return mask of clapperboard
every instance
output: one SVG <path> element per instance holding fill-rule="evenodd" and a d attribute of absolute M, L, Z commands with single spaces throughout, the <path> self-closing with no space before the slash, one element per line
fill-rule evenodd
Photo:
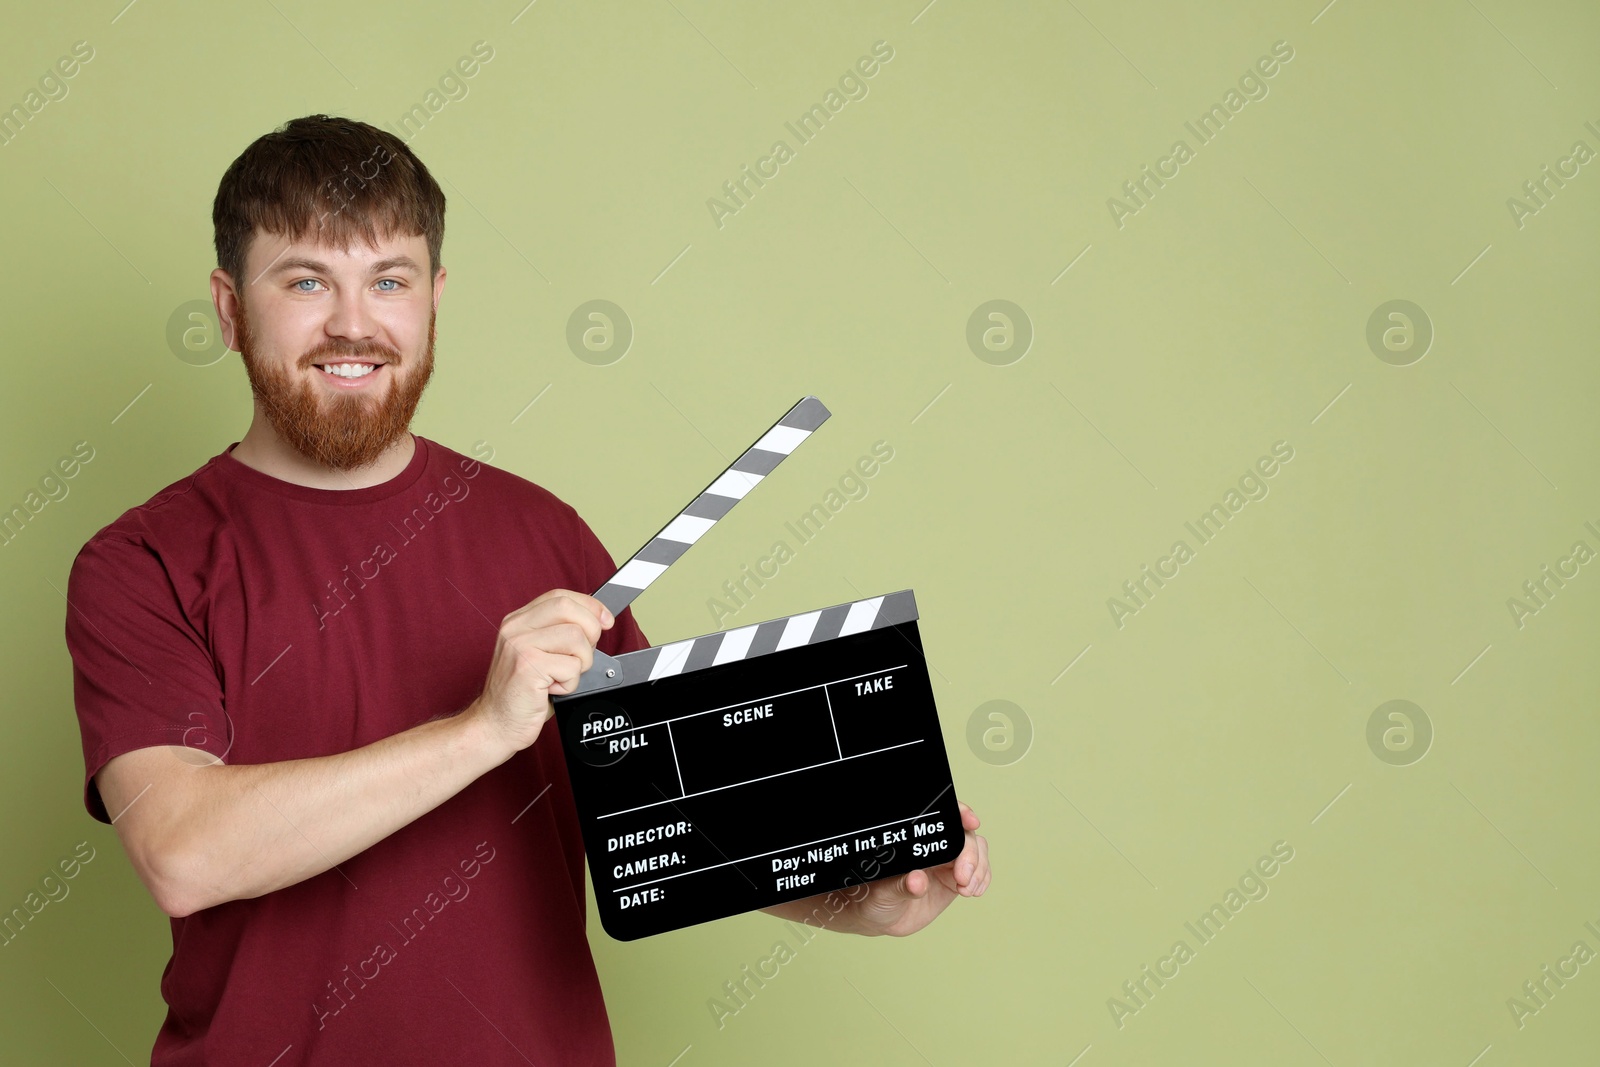
<path fill-rule="evenodd" d="M 907 589 L 614 656 L 599 652 L 573 692 L 552 698 L 581 823 L 600 917 L 610 936 L 625 941 L 948 862 L 959 854 L 964 835 L 918 628 L 914 592 Z M 616 616 L 831 415 L 817 398 L 808 396 L 795 405 L 594 593 Z"/>

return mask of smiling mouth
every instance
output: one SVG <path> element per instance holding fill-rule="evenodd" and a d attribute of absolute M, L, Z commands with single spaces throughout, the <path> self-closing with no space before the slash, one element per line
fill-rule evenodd
<path fill-rule="evenodd" d="M 378 363 L 356 362 L 336 362 L 324 364 L 314 364 L 318 369 L 328 376 L 348 380 L 360 379 L 370 375 L 384 364 Z"/>

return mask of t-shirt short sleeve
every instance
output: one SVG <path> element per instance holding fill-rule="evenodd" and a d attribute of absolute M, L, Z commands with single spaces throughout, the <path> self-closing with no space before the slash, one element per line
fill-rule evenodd
<path fill-rule="evenodd" d="M 205 751 L 220 759 L 225 757 L 230 742 L 222 690 L 210 650 L 185 613 L 171 579 L 158 554 L 146 545 L 103 535 L 88 542 L 76 557 L 69 577 L 65 637 L 73 663 L 74 698 L 85 763 L 85 806 L 94 819 L 111 822 L 93 777 L 113 757 L 148 746 L 183 745 Z"/>
<path fill-rule="evenodd" d="M 586 586 L 580 591 L 592 593 L 616 575 L 617 567 L 612 556 L 585 521 L 573 510 L 573 516 L 576 526 L 575 535 L 581 548 L 581 557 Z M 614 656 L 650 647 L 649 642 L 636 622 L 630 605 L 619 614 L 611 629 L 604 632 L 597 646 L 601 651 Z"/>

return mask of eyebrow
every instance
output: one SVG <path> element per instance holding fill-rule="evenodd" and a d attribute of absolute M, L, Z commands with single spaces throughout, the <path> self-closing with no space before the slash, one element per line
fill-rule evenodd
<path fill-rule="evenodd" d="M 270 274 L 276 275 L 295 270 L 308 270 L 320 273 L 332 273 L 331 268 L 325 263 L 305 257 L 289 257 L 278 262 L 269 270 Z M 376 274 L 398 269 L 405 270 L 417 275 L 422 273 L 415 261 L 408 256 L 400 255 L 378 261 L 370 266 L 370 273 Z"/>

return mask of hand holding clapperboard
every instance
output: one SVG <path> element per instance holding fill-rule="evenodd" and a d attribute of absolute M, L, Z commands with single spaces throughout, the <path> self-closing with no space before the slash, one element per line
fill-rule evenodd
<path fill-rule="evenodd" d="M 964 832 L 923 653 L 912 589 L 904 590 L 611 657 L 597 649 L 573 692 L 551 697 L 578 810 L 602 925 L 613 938 L 630 940 L 949 862 L 962 851 Z M 831 415 L 816 397 L 804 397 L 625 563 L 594 595 L 616 616 Z"/>

